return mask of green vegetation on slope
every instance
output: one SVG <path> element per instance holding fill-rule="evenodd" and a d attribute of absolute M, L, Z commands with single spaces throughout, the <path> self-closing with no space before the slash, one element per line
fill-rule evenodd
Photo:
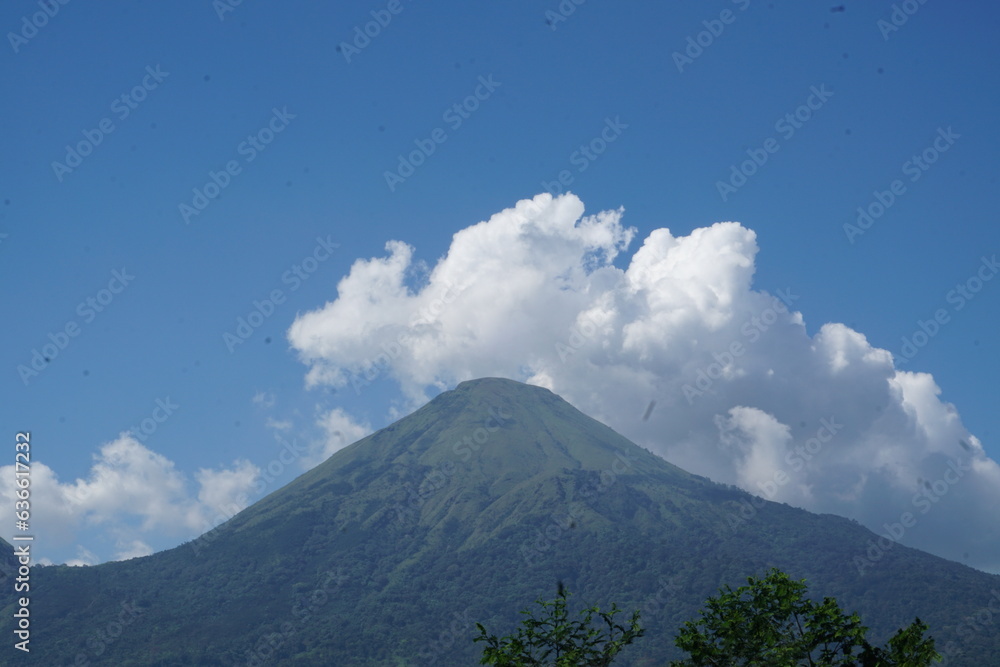
<path fill-rule="evenodd" d="M 642 610 L 646 637 L 620 654 L 621 665 L 658 665 L 681 654 L 674 645 L 675 632 L 716 589 L 777 567 L 801 577 L 866 618 L 874 641 L 882 642 L 916 615 L 925 620 L 953 665 L 1000 664 L 1000 640 L 990 626 L 964 621 L 985 608 L 1000 578 L 897 545 L 862 576 L 850 562 L 874 535 L 853 522 L 763 501 L 748 520 L 734 522 L 750 495 L 682 471 L 587 417 L 545 389 L 493 378 L 463 383 L 411 415 L 350 446 L 198 540 L 152 556 L 87 568 L 39 567 L 32 572 L 32 653 L 43 664 L 72 664 L 80 654 L 89 665 L 326 665 L 475 664 L 474 618 L 493 628 L 514 625 L 522 602 L 562 580 L 588 605 L 608 607 L 611 600 Z M 0 591 L 0 631 L 11 633 L 12 592 Z"/>

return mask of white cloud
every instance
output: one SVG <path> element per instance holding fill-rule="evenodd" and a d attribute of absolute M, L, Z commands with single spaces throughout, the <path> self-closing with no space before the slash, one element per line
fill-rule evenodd
<path fill-rule="evenodd" d="M 298 317 L 289 331 L 289 339 L 309 365 L 308 384 L 327 383 L 337 386 L 362 383 L 388 366 L 387 373 L 401 383 L 411 401 L 423 401 L 426 385 L 445 386 L 451 378 L 439 377 L 438 369 L 447 368 L 463 375 L 500 373 L 508 358 L 529 359 L 537 342 L 563 333 L 551 328 L 576 315 L 589 297 L 573 291 L 586 279 L 584 265 L 596 265 L 614 258 L 635 233 L 618 225 L 618 213 L 607 213 L 577 221 L 584 208 L 578 199 L 565 197 L 554 200 L 545 201 L 540 207 L 529 201 L 454 235 L 451 252 L 432 270 L 424 287 L 414 293 L 405 284 L 413 271 L 412 248 L 395 240 L 386 245 L 389 257 L 355 261 L 350 273 L 338 284 L 339 298 L 320 309 Z M 550 266 L 561 267 L 553 274 Z"/>
<path fill-rule="evenodd" d="M 357 259 L 332 302 L 296 318 L 287 335 L 308 368 L 308 384 L 353 385 L 359 392 L 376 376 L 398 382 L 409 410 L 427 400 L 427 392 L 480 376 L 504 376 L 546 386 L 625 435 L 688 470 L 756 492 L 779 471 L 788 475 L 773 497 L 811 509 L 854 517 L 876 530 L 910 510 L 918 519 L 903 542 L 958 560 L 1000 570 L 1000 531 L 994 517 L 1000 501 L 1000 468 L 985 453 L 929 375 L 896 370 L 891 353 L 871 346 L 864 335 L 840 323 L 827 323 L 810 337 L 793 289 L 772 295 L 752 288 L 757 248 L 755 232 L 733 222 L 718 223 L 677 238 L 667 228 L 652 231 L 622 270 L 611 263 L 631 242 L 636 230 L 622 226 L 622 210 L 583 217 L 583 204 L 573 194 L 554 198 L 545 193 L 454 234 L 450 248 L 421 281 L 411 246 L 391 240 L 385 258 Z M 914 496 L 947 471 L 950 462 L 961 461 L 970 469 L 924 514 Z M 823 422 L 843 425 L 823 442 Z M 657 405 L 645 421 L 641 416 L 652 399 Z"/>
<path fill-rule="evenodd" d="M 133 558 L 145 556 L 149 555 L 153 553 L 152 547 L 141 540 L 136 539 L 129 541 L 119 541 L 116 546 L 117 550 L 114 560 L 127 560 Z"/>
<path fill-rule="evenodd" d="M 214 513 L 227 511 L 236 506 L 238 511 L 246 507 L 246 498 L 250 495 L 261 470 L 247 460 L 237 460 L 232 469 L 215 470 L 200 468 L 195 475 L 200 487 L 198 498 L 199 509 Z"/>
<path fill-rule="evenodd" d="M 273 407 L 276 403 L 276 398 L 274 394 L 270 392 L 257 391 L 250 401 L 255 405 L 268 409 Z"/>
<path fill-rule="evenodd" d="M 291 430 L 294 425 L 290 420 L 276 420 L 269 417 L 266 421 L 265 426 L 269 429 L 280 432 L 286 432 Z"/>
<path fill-rule="evenodd" d="M 319 441 L 315 442 L 309 454 L 303 460 L 303 467 L 310 468 L 325 460 L 334 453 L 368 435 L 372 432 L 371 426 L 366 423 L 355 422 L 352 417 L 340 408 L 335 408 L 318 418 L 317 425 L 321 428 L 323 436 Z"/>
<path fill-rule="evenodd" d="M 214 470 L 201 469 L 195 476 L 199 487 L 196 496 L 189 491 L 190 483 L 171 461 L 144 446 L 127 433 L 101 447 L 87 476 L 64 484 L 51 468 L 42 461 L 33 462 L 31 479 L 32 525 L 37 533 L 35 544 L 40 558 L 48 558 L 46 550 L 65 548 L 79 538 L 108 540 L 116 545 L 115 560 L 147 554 L 151 551 L 143 538 L 163 536 L 192 537 L 211 527 L 210 519 L 218 511 L 239 501 L 241 494 L 249 494 L 260 471 L 247 461 L 235 461 L 232 469 Z M 15 499 L 13 466 L 2 466 L 0 470 L 0 497 L 11 508 Z M 69 564 L 92 564 L 99 561 L 95 553 L 78 545 L 78 557 Z"/>
<path fill-rule="evenodd" d="M 68 560 L 65 564 L 72 566 L 88 566 L 96 564 L 99 562 L 97 555 L 82 546 L 77 546 L 77 558 Z"/>
<path fill-rule="evenodd" d="M 771 415 L 756 408 L 739 406 L 729 409 L 728 416 L 716 415 L 715 422 L 719 432 L 719 444 L 734 461 L 737 472 L 737 482 L 739 486 L 761 492 L 770 500 L 791 501 L 787 481 L 778 486 L 774 478 L 776 471 L 789 467 L 785 460 L 792 444 L 790 428 L 777 420 Z"/>

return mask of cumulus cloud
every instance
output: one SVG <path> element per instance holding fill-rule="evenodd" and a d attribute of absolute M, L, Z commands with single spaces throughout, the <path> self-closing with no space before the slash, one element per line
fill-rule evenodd
<path fill-rule="evenodd" d="M 542 209 L 529 201 L 455 235 L 449 255 L 432 269 L 424 285 L 414 291 L 406 283 L 416 274 L 411 247 L 394 240 L 386 245 L 389 257 L 355 261 L 350 272 L 338 285 L 339 299 L 296 319 L 289 332 L 289 339 L 309 365 L 308 384 L 353 385 L 357 391 L 386 371 L 401 384 L 410 399 L 422 399 L 427 385 L 447 386 L 451 378 L 441 376 L 438 369 L 451 369 L 460 375 L 502 373 L 512 357 L 531 364 L 538 341 L 565 334 L 560 328 L 588 302 L 588 296 L 573 289 L 587 279 L 589 268 L 608 274 L 606 266 L 631 239 L 635 231 L 623 229 L 618 222 L 619 213 L 610 212 L 579 220 L 584 206 L 575 198 L 550 199 Z"/>
<path fill-rule="evenodd" d="M 425 272 L 413 259 L 414 247 L 390 240 L 384 257 L 357 260 L 339 284 L 336 299 L 295 319 L 287 337 L 308 368 L 307 385 L 352 386 L 358 393 L 380 376 L 398 383 L 409 410 L 425 401 L 430 394 L 472 377 L 503 376 L 545 386 L 628 437 L 690 471 L 807 509 L 854 517 L 878 532 L 908 511 L 917 517 L 902 542 L 987 569 L 1000 570 L 1000 531 L 994 517 L 1000 501 L 1000 472 L 929 374 L 898 370 L 890 352 L 871 346 L 863 334 L 839 323 L 824 323 L 813 336 L 807 332 L 794 285 L 771 293 L 753 288 L 757 244 L 755 232 L 735 222 L 720 222 L 677 237 L 667 229 L 654 229 L 620 269 L 614 262 L 632 242 L 636 230 L 622 225 L 622 209 L 586 216 L 577 196 L 541 194 L 456 233 L 447 254 Z"/>
<path fill-rule="evenodd" d="M 260 473 L 260 469 L 246 460 L 235 461 L 233 468 L 220 470 L 200 469 L 196 472 L 195 477 L 200 487 L 197 499 L 198 508 L 216 512 L 228 508 L 235 503 L 239 504 L 238 499 L 249 494 L 255 483 Z"/>
<path fill-rule="evenodd" d="M 322 437 L 314 443 L 308 456 L 304 457 L 303 462 L 304 467 L 310 468 L 323 461 L 337 451 L 370 434 L 373 430 L 369 424 L 356 422 L 347 412 L 340 408 L 335 408 L 319 417 L 317 424 L 321 429 Z"/>
<path fill-rule="evenodd" d="M 107 540 L 115 545 L 114 559 L 121 560 L 153 552 L 145 540 L 153 536 L 193 537 L 211 528 L 211 517 L 236 505 L 244 507 L 260 471 L 245 460 L 236 461 L 231 469 L 214 470 L 202 469 L 195 474 L 197 491 L 192 495 L 190 483 L 170 460 L 144 446 L 128 433 L 100 448 L 86 477 L 63 484 L 52 469 L 42 461 L 32 462 L 32 523 L 37 532 L 36 548 L 41 558 L 47 558 L 46 549 L 57 549 L 74 543 L 78 538 Z M 13 466 L 2 466 L 0 472 L 0 497 L 12 508 L 15 498 Z M 80 565 L 93 564 L 99 560 L 94 552 L 82 546 L 77 546 L 78 557 L 67 562 Z"/>

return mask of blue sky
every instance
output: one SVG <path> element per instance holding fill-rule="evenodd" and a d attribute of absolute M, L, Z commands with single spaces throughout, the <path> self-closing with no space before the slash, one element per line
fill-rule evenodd
<path fill-rule="evenodd" d="M 996 210 L 997 7 L 986 2 L 891 4 L 758 2 L 437 2 L 241 3 L 203 1 L 178 7 L 155 3 L 65 3 L 49 18 L 35 1 L 6 3 L 0 13 L 6 44 L 0 76 L 5 96 L 0 189 L 0 271 L 7 314 L 0 391 L 8 432 L 31 430 L 34 458 L 52 471 L 39 477 L 39 532 L 52 562 L 92 562 L 165 548 L 199 534 L 197 517 L 173 524 L 158 515 L 129 515 L 127 492 L 74 511 L 54 484 L 92 481 L 99 451 L 132 427 L 142 448 L 118 452 L 138 469 L 152 465 L 181 511 L 211 515 L 212 483 L 243 489 L 256 478 L 250 502 L 294 478 L 317 452 L 286 466 L 260 489 L 259 476 L 291 440 L 324 451 L 332 429 L 316 422 L 335 413 L 346 435 L 383 426 L 412 407 L 415 394 L 400 386 L 423 382 L 427 398 L 476 365 L 456 363 L 418 372 L 386 371 L 360 393 L 337 381 L 305 383 L 310 368 L 286 334 L 298 316 L 338 299 L 338 285 L 357 261 L 390 256 L 385 243 L 400 240 L 415 249 L 407 286 L 420 291 L 458 232 L 549 189 L 562 177 L 590 214 L 624 208 L 621 224 L 637 231 L 613 262 L 621 270 L 651 232 L 665 227 L 678 239 L 720 221 L 735 221 L 756 233 L 753 290 L 792 289 L 809 337 L 829 322 L 843 323 L 899 359 L 906 338 L 942 309 L 947 320 L 902 369 L 930 373 L 988 459 L 1000 459 L 995 389 L 1000 360 L 991 336 L 997 330 L 1000 281 L 988 282 L 958 310 L 951 290 L 973 278 L 1000 247 Z M 277 289 L 281 299 L 243 343 L 228 346 L 224 337 Z M 431 144 L 434 149 L 402 182 L 386 183 L 402 157 Z M 844 232 L 872 202 L 887 201 L 894 199 L 861 235 Z M 66 345 L 31 375 L 33 352 L 61 340 Z M 977 567 L 1000 564 L 996 551 L 968 557 Z M 198 470 L 219 471 L 198 490 Z M 213 194 L 196 215 L 197 190 Z M 574 399 L 563 378 L 552 386 Z M 735 167 L 753 175 L 730 181 Z M 601 407 L 578 394 L 577 406 Z M 924 151 L 934 164 L 914 165 Z M 82 144 L 80 161 L 66 154 Z"/>

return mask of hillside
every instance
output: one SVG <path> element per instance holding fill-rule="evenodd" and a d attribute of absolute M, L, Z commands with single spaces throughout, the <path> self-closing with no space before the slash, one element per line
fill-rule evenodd
<path fill-rule="evenodd" d="M 564 581 L 578 603 L 642 608 L 647 635 L 623 655 L 622 665 L 658 665 L 675 656 L 672 633 L 724 584 L 736 585 L 774 565 L 808 582 L 811 594 L 837 597 L 846 610 L 858 610 L 879 642 L 918 615 L 929 624 L 941 650 L 950 641 L 964 653 L 952 665 L 1000 664 L 1000 639 L 994 631 L 960 628 L 964 618 L 984 608 L 999 578 L 897 544 L 861 576 L 852 561 L 876 536 L 853 521 L 758 500 L 755 514 L 747 510 L 748 493 L 684 472 L 588 417 L 548 390 L 503 379 L 488 378 L 462 383 L 401 420 L 357 442 L 197 540 L 151 556 L 86 568 L 42 567 L 33 569 L 31 664 L 150 665 L 378 665 L 477 664 L 478 647 L 471 642 L 474 620 L 501 631 L 516 624 L 519 610 L 540 596 L 553 597 L 557 580 Z M 13 599 L 4 591 L 4 632 L 9 635 Z"/>

